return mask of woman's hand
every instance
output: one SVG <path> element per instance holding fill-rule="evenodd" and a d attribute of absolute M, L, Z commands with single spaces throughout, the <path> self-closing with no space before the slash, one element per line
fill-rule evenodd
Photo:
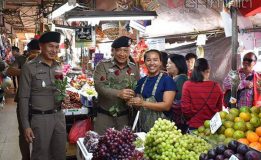
<path fill-rule="evenodd" d="M 144 102 L 144 100 L 142 98 L 138 97 L 133 97 L 135 98 L 131 98 L 128 102 L 128 105 L 132 105 L 142 107 Z"/>

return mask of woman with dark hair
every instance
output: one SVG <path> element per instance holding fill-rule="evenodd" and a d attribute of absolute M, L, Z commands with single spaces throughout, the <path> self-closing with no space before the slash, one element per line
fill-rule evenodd
<path fill-rule="evenodd" d="M 169 57 L 167 65 L 167 72 L 168 72 L 170 76 L 172 76 L 177 86 L 177 93 L 175 96 L 172 107 L 173 113 L 172 119 L 176 124 L 178 128 L 182 130 L 182 131 L 184 134 L 187 130 L 187 126 L 184 117 L 182 117 L 181 106 L 180 101 L 182 96 L 182 92 L 183 84 L 188 80 L 187 73 L 188 70 L 185 58 L 183 55 L 174 54 L 170 54 Z"/>
<path fill-rule="evenodd" d="M 188 119 L 189 130 L 192 130 L 197 128 L 204 124 L 204 121 L 212 118 L 216 112 L 222 111 L 223 93 L 219 84 L 213 81 L 209 80 L 210 71 L 210 67 L 207 60 L 203 58 L 200 58 L 196 60 L 191 79 L 184 83 L 182 94 L 181 103 L 181 107 L 183 115 Z"/>
<path fill-rule="evenodd" d="M 168 53 L 164 52 L 161 51 L 162 67 L 162 71 L 167 71 L 168 55 Z"/>
<path fill-rule="evenodd" d="M 148 75 L 140 79 L 137 84 L 135 92 L 138 96 L 133 98 L 128 101 L 129 105 L 137 106 L 139 108 L 140 112 L 139 120 L 138 125 L 138 131 L 148 132 L 153 126 L 155 121 L 159 118 L 168 118 L 169 114 L 171 115 L 170 109 L 176 93 L 177 87 L 176 89 L 176 84 L 172 78 L 166 74 L 161 72 L 162 63 L 161 54 L 158 50 L 148 50 L 144 55 L 144 61 L 146 66 L 148 70 Z"/>

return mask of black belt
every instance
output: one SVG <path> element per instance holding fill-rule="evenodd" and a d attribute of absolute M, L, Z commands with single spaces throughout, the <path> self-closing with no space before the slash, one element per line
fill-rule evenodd
<path fill-rule="evenodd" d="M 41 110 L 31 109 L 31 114 L 43 114 L 41 115 L 46 114 L 53 114 L 58 112 L 61 111 L 61 108 L 57 108 L 59 109 L 50 110 L 42 111 Z"/>
<path fill-rule="evenodd" d="M 111 113 L 109 111 L 102 109 L 104 108 L 99 107 L 97 111 L 99 113 L 105 114 L 109 116 L 113 117 Z M 122 111 L 118 113 L 117 112 L 117 117 L 124 116 L 122 115 L 126 115 L 130 112 L 127 110 L 123 111 Z"/>

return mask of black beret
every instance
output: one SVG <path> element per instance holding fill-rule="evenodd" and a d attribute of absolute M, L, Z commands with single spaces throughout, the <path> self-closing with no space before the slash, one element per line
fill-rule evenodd
<path fill-rule="evenodd" d="M 61 35 L 59 32 L 46 32 L 44 33 L 43 33 L 39 39 L 39 43 L 44 43 L 53 42 L 60 43 Z"/>
<path fill-rule="evenodd" d="M 132 41 L 132 39 L 126 36 L 122 36 L 120 37 L 119 37 L 113 41 L 112 45 L 110 46 L 113 48 L 128 47 L 131 45 Z"/>
<path fill-rule="evenodd" d="M 27 45 L 27 49 L 28 51 L 35 50 L 40 50 L 39 43 L 40 42 L 36 39 L 32 39 Z"/>

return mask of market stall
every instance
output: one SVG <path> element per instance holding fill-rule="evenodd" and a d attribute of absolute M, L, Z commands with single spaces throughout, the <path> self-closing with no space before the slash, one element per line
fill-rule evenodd
<path fill-rule="evenodd" d="M 224 110 L 216 113 L 211 120 L 206 120 L 202 126 L 192 132 L 183 135 L 180 130 L 178 130 L 174 123 L 167 120 L 158 119 L 148 133 L 133 133 L 128 127 L 120 131 L 109 128 L 102 136 L 92 131 L 87 132 L 84 138 L 80 138 L 77 142 L 77 156 L 78 160 L 105 159 L 115 158 L 122 159 L 127 156 L 127 159 L 144 160 L 148 159 L 167 160 L 183 159 L 186 160 L 195 160 L 222 159 L 249 160 L 260 160 L 261 154 L 261 145 L 260 141 L 261 135 L 261 131 L 260 108 L 256 107 L 249 108 L 244 107 L 239 110 L 234 108 L 229 110 Z"/>

